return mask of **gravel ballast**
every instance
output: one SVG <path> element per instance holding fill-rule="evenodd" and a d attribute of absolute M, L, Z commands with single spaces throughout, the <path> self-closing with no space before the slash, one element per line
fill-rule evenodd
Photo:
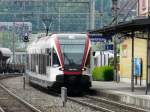
<path fill-rule="evenodd" d="M 6 87 L 14 93 L 28 102 L 37 108 L 44 112 L 98 112 L 100 111 L 96 111 L 88 107 L 80 105 L 76 103 L 69 101 L 68 100 L 65 107 L 62 106 L 62 102 L 60 97 L 49 94 L 42 91 L 33 87 L 28 84 L 28 81 L 26 81 L 26 87 L 24 91 L 23 86 L 23 77 L 12 77 L 14 78 L 4 79 L 0 81 L 5 87 Z"/>

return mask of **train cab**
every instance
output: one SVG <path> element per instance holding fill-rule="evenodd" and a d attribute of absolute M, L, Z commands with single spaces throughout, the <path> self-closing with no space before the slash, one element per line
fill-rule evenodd
<path fill-rule="evenodd" d="M 76 88 L 77 87 L 81 87 L 81 89 L 85 88 L 89 88 L 91 85 L 90 63 L 90 49 L 91 47 L 89 38 L 87 34 L 52 34 L 54 35 L 44 37 L 40 37 L 42 38 L 36 40 L 28 46 L 27 52 L 28 50 L 28 66 L 27 73 L 31 82 L 35 83 L 42 86 L 49 87 L 57 86 L 62 87 L 60 86 L 65 86 L 70 89 Z"/>

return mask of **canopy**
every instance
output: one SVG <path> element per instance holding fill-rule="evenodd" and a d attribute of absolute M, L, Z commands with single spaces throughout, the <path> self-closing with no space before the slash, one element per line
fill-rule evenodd
<path fill-rule="evenodd" d="M 130 21 L 122 23 L 118 23 L 117 25 L 112 26 L 108 26 L 101 29 L 97 29 L 92 31 L 89 31 L 89 33 L 100 34 L 98 33 L 103 34 L 107 34 L 105 35 L 110 34 L 123 33 L 127 32 L 140 31 L 144 31 L 149 29 L 150 25 L 150 18 L 147 18 L 143 19 L 137 19 Z"/>

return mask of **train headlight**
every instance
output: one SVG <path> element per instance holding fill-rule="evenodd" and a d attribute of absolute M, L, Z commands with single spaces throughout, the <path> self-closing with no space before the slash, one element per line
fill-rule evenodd
<path fill-rule="evenodd" d="M 82 68 L 82 71 L 85 71 L 86 69 L 87 68 Z"/>
<path fill-rule="evenodd" d="M 59 70 L 64 71 L 64 68 L 59 68 Z"/>

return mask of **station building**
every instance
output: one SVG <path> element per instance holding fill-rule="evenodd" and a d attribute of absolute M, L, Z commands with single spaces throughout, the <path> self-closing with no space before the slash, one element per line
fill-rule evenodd
<path fill-rule="evenodd" d="M 106 35 L 111 35 L 114 41 L 115 40 L 119 39 L 121 40 L 119 44 L 120 48 L 120 51 L 119 56 L 120 54 L 119 61 L 119 69 L 116 64 L 116 67 L 118 72 L 117 76 L 120 80 L 122 82 L 126 82 L 131 83 L 131 90 L 134 91 L 134 84 L 138 83 L 146 86 L 146 92 L 150 86 L 150 18 L 146 18 L 144 19 L 138 19 L 123 23 L 120 23 L 116 25 L 112 26 L 105 27 L 102 29 L 98 29 L 91 31 L 90 32 L 90 33 L 95 34 L 101 34 L 105 36 Z"/>
<path fill-rule="evenodd" d="M 127 37 L 120 43 L 119 47 L 120 45 L 120 52 L 119 63 L 120 67 L 118 71 L 118 72 L 120 76 L 120 80 L 121 82 L 125 82 L 130 83 L 131 81 L 132 62 L 131 59 L 132 61 L 132 41 L 131 37 Z M 143 38 L 139 37 L 143 35 L 137 34 L 138 37 L 135 37 L 134 42 L 134 59 L 138 59 L 140 62 L 139 61 L 140 67 L 141 68 L 136 68 L 139 69 L 138 74 L 133 74 L 137 76 L 137 80 L 140 85 L 140 81 L 141 79 L 141 84 L 145 85 L 146 75 L 147 58 L 147 40 L 145 39 L 141 39 Z M 133 68 L 136 69 L 135 67 Z"/>

